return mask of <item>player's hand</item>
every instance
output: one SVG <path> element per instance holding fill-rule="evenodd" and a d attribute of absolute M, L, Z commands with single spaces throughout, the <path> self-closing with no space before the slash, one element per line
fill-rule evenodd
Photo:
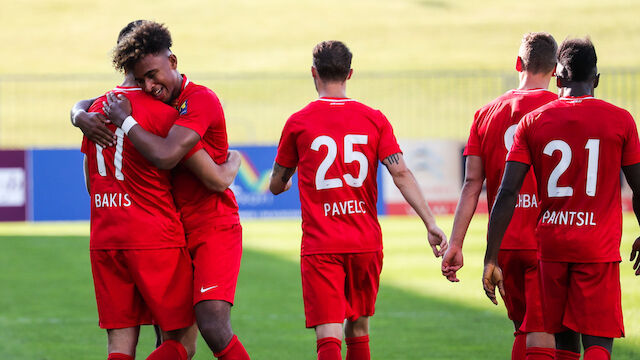
<path fill-rule="evenodd" d="M 446 251 L 443 257 L 441 268 L 442 273 L 449 281 L 454 282 L 459 282 L 459 279 L 457 277 L 457 272 L 463 265 L 463 255 L 462 250 L 459 246 L 451 245 Z"/>
<path fill-rule="evenodd" d="M 496 263 L 489 263 L 485 264 L 482 281 L 485 292 L 488 298 L 496 305 L 498 304 L 495 292 L 495 287 L 497 286 L 501 295 L 504 297 L 505 295 L 503 275 L 500 268 Z"/>
<path fill-rule="evenodd" d="M 131 115 L 132 111 L 131 105 L 129 101 L 124 95 L 120 94 L 116 95 L 115 93 L 111 92 L 107 94 L 107 103 L 103 102 L 103 110 L 107 116 L 116 126 L 121 127 L 124 121 L 127 117 Z"/>
<path fill-rule="evenodd" d="M 101 113 L 79 111 L 74 117 L 74 123 L 83 133 L 89 140 L 103 147 L 106 147 L 115 145 L 116 137 L 117 136 L 104 125 L 110 121 Z"/>
<path fill-rule="evenodd" d="M 444 254 L 448 247 L 446 235 L 439 227 L 434 225 L 428 229 L 428 241 L 431 247 L 436 258 L 442 256 Z"/>
<path fill-rule="evenodd" d="M 638 237 L 635 241 L 632 247 L 630 258 L 631 263 L 635 260 L 636 260 L 633 266 L 633 269 L 637 271 L 635 271 L 635 276 L 640 275 L 640 237 Z"/>

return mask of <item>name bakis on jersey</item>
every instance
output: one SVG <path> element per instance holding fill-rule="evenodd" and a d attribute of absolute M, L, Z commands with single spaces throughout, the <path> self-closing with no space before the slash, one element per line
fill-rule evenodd
<path fill-rule="evenodd" d="M 94 200 L 96 208 L 106 207 L 110 208 L 115 207 L 129 207 L 132 203 L 130 197 L 128 193 L 104 193 L 102 194 L 94 194 Z"/>

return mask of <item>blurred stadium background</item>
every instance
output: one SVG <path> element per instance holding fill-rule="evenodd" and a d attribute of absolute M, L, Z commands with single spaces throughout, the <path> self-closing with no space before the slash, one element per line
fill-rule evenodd
<path fill-rule="evenodd" d="M 0 13 L 0 42 L 3 46 L 0 64 L 0 168 L 19 150 L 26 153 L 26 219 L 42 220 L 87 218 L 89 203 L 83 189 L 78 152 L 81 134 L 69 124 L 68 112 L 75 101 L 99 95 L 120 82 L 121 77 L 111 67 L 110 52 L 120 27 L 134 19 L 150 19 L 165 23 L 172 32 L 179 68 L 195 81 L 213 88 L 223 101 L 231 146 L 244 148 L 247 157 L 238 187 L 248 203 L 265 200 L 263 179 L 272 162 L 273 153 L 259 154 L 277 144 L 282 126 L 288 116 L 316 97 L 309 71 L 312 46 L 324 39 L 343 39 L 354 53 L 354 75 L 348 84 L 348 95 L 382 110 L 392 122 L 398 138 L 422 152 L 426 177 L 452 165 L 455 169 L 439 175 L 459 188 L 461 162 L 460 151 L 476 108 L 516 85 L 515 58 L 522 34 L 529 31 L 549 31 L 559 42 L 568 36 L 590 35 L 598 50 L 601 83 L 595 95 L 627 109 L 640 119 L 640 24 L 637 20 L 640 3 L 630 0 L 538 1 L 534 2 L 447 0 L 301 0 L 177 1 L 114 1 L 89 3 L 76 0 L 29 0 L 3 3 Z M 463 283 L 451 285 L 439 276 L 439 261 L 434 261 L 424 245 L 424 234 L 417 219 L 407 216 L 382 218 L 386 248 L 379 312 L 372 324 L 373 358 L 402 359 L 508 359 L 512 331 L 501 306 L 493 308 L 485 298 L 479 283 L 486 217 L 474 220 L 468 236 Z M 88 226 L 86 222 L 0 223 L 0 359 L 104 359 L 104 333 L 98 329 L 87 252 Z M 313 333 L 304 330 L 298 274 L 299 220 L 245 220 L 245 254 L 233 324 L 255 359 L 313 359 Z M 623 301 L 628 337 L 617 342 L 614 359 L 640 359 L 640 291 L 627 263 L 623 265 Z M 625 216 L 623 260 L 638 230 L 634 217 Z M 139 358 L 151 350 L 151 333 L 142 334 Z M 9 202 L 16 183 L 0 181 Z M 210 358 L 207 347 L 201 342 L 196 359 Z M 451 216 L 439 217 L 445 232 L 451 232 Z M 438 198 L 439 187 L 426 188 L 428 199 Z M 432 153 L 431 145 L 449 151 L 447 157 Z M 275 290 L 263 284 L 279 284 Z"/>

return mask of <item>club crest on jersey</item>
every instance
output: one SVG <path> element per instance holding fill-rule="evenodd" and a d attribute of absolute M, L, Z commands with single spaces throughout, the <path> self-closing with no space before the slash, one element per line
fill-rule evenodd
<path fill-rule="evenodd" d="M 188 107 L 187 102 L 187 100 L 185 100 L 185 102 L 180 106 L 179 111 L 179 116 L 186 115 Z"/>

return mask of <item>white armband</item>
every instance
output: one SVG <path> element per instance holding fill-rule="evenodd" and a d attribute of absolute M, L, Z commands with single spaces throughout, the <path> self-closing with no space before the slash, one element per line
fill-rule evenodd
<path fill-rule="evenodd" d="M 136 120 L 131 116 L 128 116 L 124 121 L 121 127 L 121 128 L 128 136 L 128 133 L 133 126 L 138 124 Z"/>

